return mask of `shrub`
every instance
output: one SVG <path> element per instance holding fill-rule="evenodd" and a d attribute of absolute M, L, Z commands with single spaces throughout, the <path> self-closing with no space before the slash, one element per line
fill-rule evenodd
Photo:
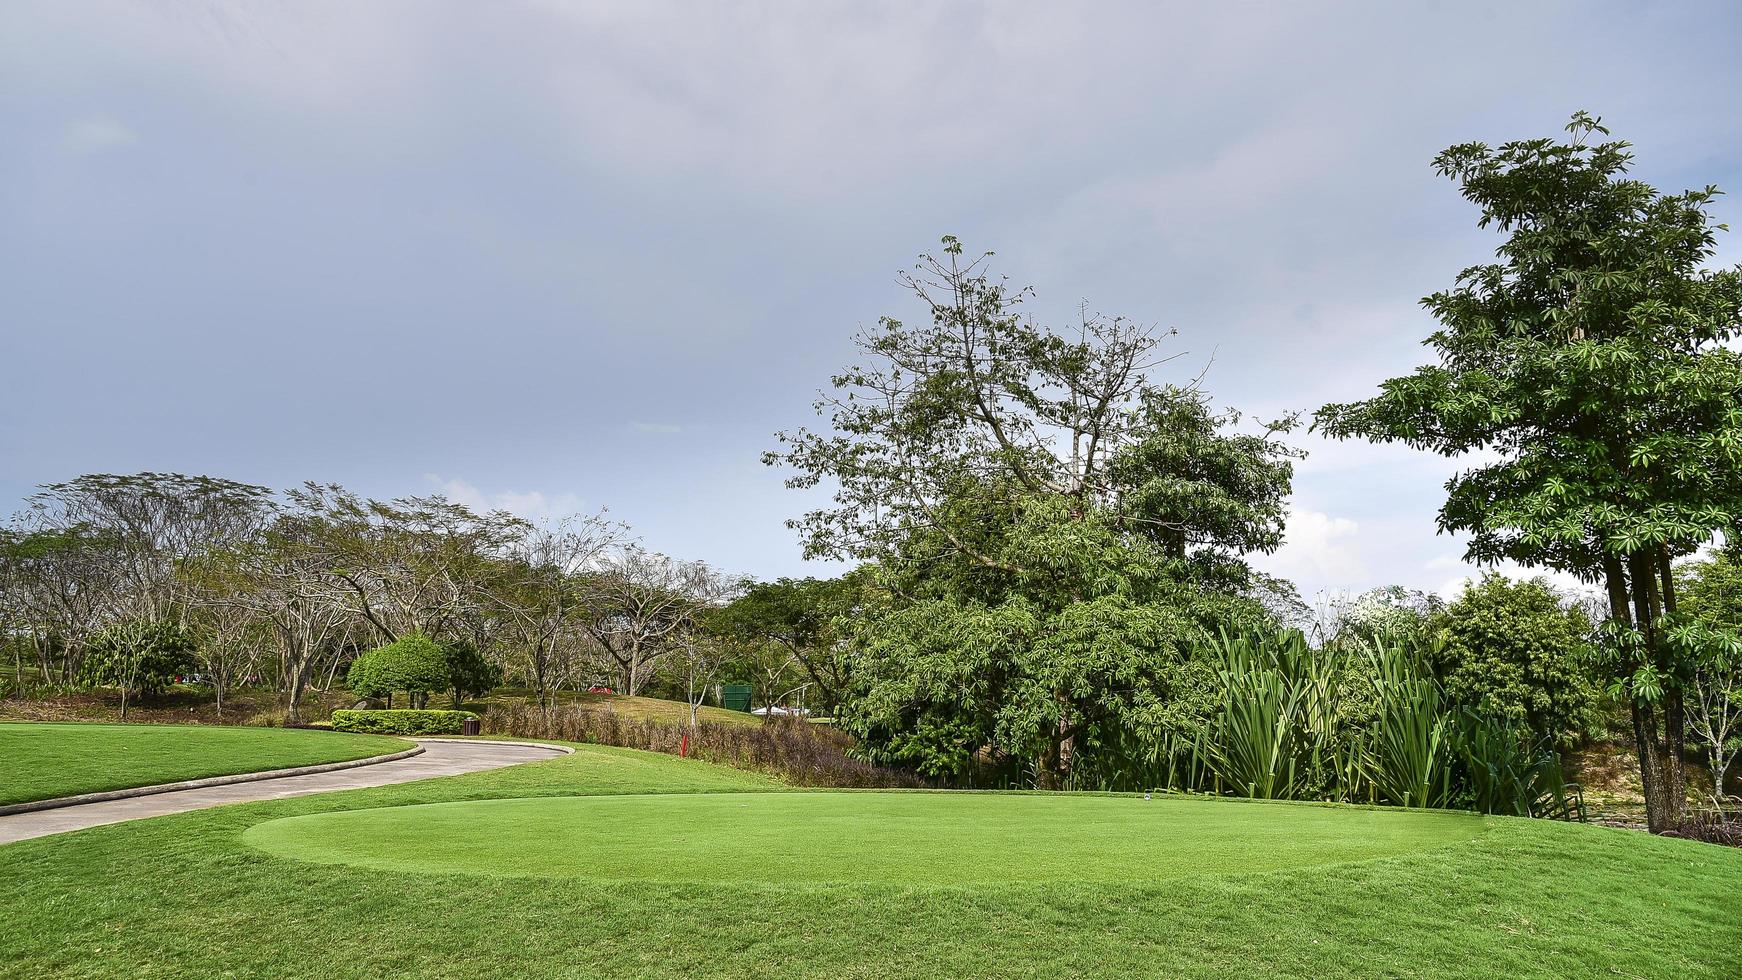
<path fill-rule="evenodd" d="M 795 785 L 822 787 L 919 787 L 927 784 L 914 774 L 853 759 L 846 753 L 852 739 L 839 731 L 795 718 L 769 718 L 759 725 L 702 722 L 695 726 L 627 719 L 610 710 L 577 705 L 546 709 L 520 702 L 492 707 L 484 714 L 484 733 L 591 743 L 678 755 L 685 748 L 684 737 L 688 733 L 687 755 L 705 761 L 771 773 Z"/>
<path fill-rule="evenodd" d="M 429 692 L 447 689 L 450 681 L 447 651 L 427 637 L 413 632 L 394 642 L 366 652 L 353 662 L 347 676 L 347 683 L 356 695 L 366 698 L 390 698 L 394 692 L 406 692 L 414 710 L 426 707 Z"/>
<path fill-rule="evenodd" d="M 1558 595 L 1541 580 L 1515 582 L 1494 574 L 1472 585 L 1435 620 L 1436 632 L 1444 642 L 1430 649 L 1431 663 L 1450 701 L 1479 710 L 1483 714 L 1520 722 L 1560 745 L 1570 745 L 1591 720 L 1596 690 L 1577 660 L 1589 626 L 1581 613 L 1563 608 Z"/>
<path fill-rule="evenodd" d="M 466 711 L 422 709 L 383 709 L 379 710 L 339 710 L 332 712 L 331 727 L 336 731 L 372 734 L 403 735 L 448 735 L 461 733 L 464 720 L 478 718 L 476 714 Z"/>
<path fill-rule="evenodd" d="M 126 717 L 129 697 L 157 693 L 168 687 L 176 675 L 193 670 L 195 645 L 185 630 L 173 623 L 165 621 L 137 621 L 109 627 L 97 633 L 88 646 L 82 668 L 83 679 L 88 683 L 118 687 L 123 692 L 122 717 Z"/>

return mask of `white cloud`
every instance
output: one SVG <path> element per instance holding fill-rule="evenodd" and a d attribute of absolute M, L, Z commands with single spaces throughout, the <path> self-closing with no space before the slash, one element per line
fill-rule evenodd
<path fill-rule="evenodd" d="M 548 494 L 536 490 L 524 492 L 509 490 L 487 493 L 468 481 L 459 478 L 445 479 L 435 474 L 426 474 L 425 479 L 450 500 L 479 511 L 502 510 L 533 521 L 554 521 L 582 513 L 584 501 L 579 496 L 571 493 Z"/>
<path fill-rule="evenodd" d="M 66 127 L 62 136 L 62 145 L 70 151 L 81 154 L 92 154 L 104 152 L 137 142 L 137 135 L 130 129 L 116 120 L 106 117 L 97 117 L 74 122 Z"/>
<path fill-rule="evenodd" d="M 1356 521 L 1316 511 L 1293 509 L 1288 516 L 1284 544 L 1276 553 L 1256 559 L 1255 563 L 1271 573 L 1296 581 L 1354 583 L 1370 580 L 1369 570 L 1358 552 L 1356 542 L 1359 526 Z"/>

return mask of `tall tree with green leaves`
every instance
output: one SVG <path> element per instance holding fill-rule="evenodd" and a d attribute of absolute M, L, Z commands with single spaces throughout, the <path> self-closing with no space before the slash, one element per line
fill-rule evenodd
<path fill-rule="evenodd" d="M 1187 663 L 1189 646 L 1214 624 L 1254 625 L 1267 618 L 1244 555 L 1280 544 L 1294 453 L 1275 438 L 1292 420 L 1240 430 L 1240 414 L 1214 408 L 1200 389 L 1152 383 L 1148 372 L 1173 357 L 1160 349 L 1168 334 L 1119 318 L 1085 315 L 1067 330 L 1049 329 L 1024 314 L 1027 290 L 1012 290 L 948 237 L 941 257 L 925 256 L 903 282 L 921 301 L 927 317 L 914 325 L 887 317 L 855 339 L 864 361 L 840 373 L 817 404 L 831 431 L 783 433 L 784 448 L 764 458 L 793 470 L 790 487 L 832 486 L 834 502 L 794 522 L 809 556 L 874 562 L 875 585 L 853 620 L 846 657 L 854 694 L 842 706 L 841 720 L 871 757 L 947 776 L 988 754 L 1022 764 L 1042 786 L 1065 783 L 1077 753 L 1187 723 L 1181 708 L 1206 686 L 1205 671 Z"/>
<path fill-rule="evenodd" d="M 1433 162 L 1482 211 L 1479 224 L 1505 233 L 1495 262 L 1464 269 L 1452 288 L 1422 300 L 1440 327 L 1427 339 L 1439 362 L 1383 383 L 1380 394 L 1365 401 L 1324 406 L 1314 425 L 1333 437 L 1404 443 L 1453 457 L 1479 453 L 1482 460 L 1449 481 L 1439 520 L 1442 531 L 1468 533 L 1470 560 L 1562 569 L 1607 588 L 1609 619 L 1594 650 L 1614 691 L 1629 702 L 1652 831 L 1673 830 L 1683 819 L 1687 783 L 1682 761 L 1686 737 L 1685 695 L 1700 653 L 1675 639 L 1676 596 L 1670 562 L 1704 544 L 1742 514 L 1742 354 L 1725 346 L 1742 322 L 1742 269 L 1710 270 L 1718 229 L 1709 212 L 1716 187 L 1667 195 L 1628 175 L 1632 152 L 1583 111 L 1567 125 L 1568 138 L 1454 145 Z"/>

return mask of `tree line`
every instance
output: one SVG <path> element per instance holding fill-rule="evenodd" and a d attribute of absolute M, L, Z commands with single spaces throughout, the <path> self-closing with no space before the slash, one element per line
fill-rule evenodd
<path fill-rule="evenodd" d="M 743 590 L 743 581 L 698 561 L 679 560 L 648 550 L 603 514 L 538 525 L 502 511 L 479 512 L 440 496 L 372 500 L 335 485 L 311 483 L 284 491 L 208 476 L 143 473 L 131 475 L 95 474 L 44 486 L 0 533 L 0 635 L 8 640 L 16 686 L 29 675 L 51 684 L 110 683 L 135 693 L 150 680 L 143 650 L 167 650 L 184 643 L 192 669 L 216 689 L 220 707 L 227 691 L 248 682 L 280 691 L 289 721 L 299 721 L 310 685 L 326 690 L 357 653 L 413 635 L 467 645 L 546 702 L 578 683 L 605 683 L 626 694 L 639 693 L 667 663 L 720 638 L 703 635 L 702 616 Z"/>

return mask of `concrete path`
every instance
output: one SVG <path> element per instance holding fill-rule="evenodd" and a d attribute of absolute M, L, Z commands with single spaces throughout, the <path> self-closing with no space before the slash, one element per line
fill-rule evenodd
<path fill-rule="evenodd" d="M 504 767 L 566 755 L 566 750 L 555 747 L 482 741 L 466 742 L 415 739 L 426 751 L 410 758 L 344 770 L 164 793 L 5 816 L 0 816 L 0 844 L 113 823 L 230 804 L 379 786 Z"/>

